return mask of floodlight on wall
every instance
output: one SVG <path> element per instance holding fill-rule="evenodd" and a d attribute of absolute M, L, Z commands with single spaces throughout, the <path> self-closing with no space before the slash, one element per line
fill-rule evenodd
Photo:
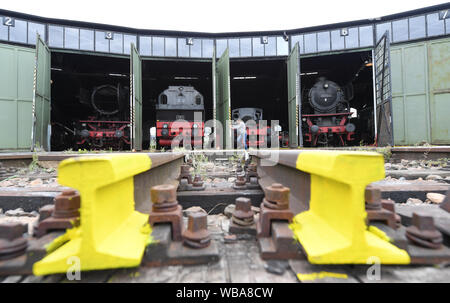
<path fill-rule="evenodd" d="M 261 38 L 261 44 L 268 44 L 268 36 L 264 36 L 262 37 Z"/>
<path fill-rule="evenodd" d="M 286 32 L 283 32 L 283 38 L 287 43 L 289 41 L 289 37 Z"/>
<path fill-rule="evenodd" d="M 194 45 L 193 38 L 186 38 L 186 45 L 193 45 L 193 43 Z"/>
<path fill-rule="evenodd" d="M 348 28 L 342 28 L 340 31 L 340 35 L 343 36 L 348 36 L 349 32 L 348 34 Z"/>

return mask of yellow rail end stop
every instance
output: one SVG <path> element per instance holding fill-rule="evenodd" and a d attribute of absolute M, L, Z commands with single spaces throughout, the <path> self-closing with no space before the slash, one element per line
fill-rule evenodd
<path fill-rule="evenodd" d="M 366 216 L 364 196 L 365 187 L 370 183 L 384 178 L 384 161 L 382 155 L 370 152 L 326 151 L 304 151 L 299 154 L 296 164 L 296 168 L 310 174 L 311 180 L 310 210 L 300 213 L 295 217 L 291 226 L 295 237 L 301 244 L 306 252 L 309 262 L 315 264 L 365 264 L 375 257 L 383 264 L 410 264 L 410 258 L 406 251 L 398 248 L 385 239 L 367 228 L 365 221 Z"/>
<path fill-rule="evenodd" d="M 58 183 L 77 189 L 81 196 L 80 218 L 81 226 L 70 229 L 63 235 L 62 239 L 68 239 L 66 243 L 56 248 L 40 261 L 34 264 L 32 272 L 36 275 L 43 275 L 66 272 L 70 270 L 95 270 L 125 267 L 134 267 L 140 264 L 151 230 L 148 226 L 148 215 L 137 212 L 134 208 L 134 176 L 151 168 L 151 161 L 148 155 L 140 154 L 129 154 L 124 155 L 112 155 L 97 157 L 84 157 L 67 159 L 61 162 L 58 169 Z"/>

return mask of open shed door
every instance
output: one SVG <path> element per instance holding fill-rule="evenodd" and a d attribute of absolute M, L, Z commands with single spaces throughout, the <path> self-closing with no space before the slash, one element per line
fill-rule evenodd
<path fill-rule="evenodd" d="M 50 147 L 51 127 L 50 123 L 51 97 L 51 58 L 50 51 L 48 47 L 37 33 L 36 46 L 35 60 L 32 107 L 32 118 L 31 151 L 43 149 L 46 151 L 50 151 Z"/>
<path fill-rule="evenodd" d="M 142 150 L 142 134 L 143 130 L 142 127 L 142 62 L 139 54 L 134 44 L 131 42 L 130 63 L 130 125 L 131 149 L 138 150 L 138 151 Z"/>
<path fill-rule="evenodd" d="M 375 74 L 375 84 L 376 106 L 376 142 L 377 146 L 381 146 L 394 145 L 392 113 L 392 97 L 391 74 L 389 33 L 387 30 L 377 43 L 374 52 Z"/>
<path fill-rule="evenodd" d="M 288 97 L 288 107 L 289 129 L 289 145 L 291 148 L 295 148 L 299 146 L 303 146 L 303 139 L 301 131 L 301 125 L 299 122 L 299 117 L 301 114 L 300 74 L 300 55 L 298 42 L 297 42 L 291 52 L 287 60 L 287 65 Z"/>
<path fill-rule="evenodd" d="M 226 149 L 232 149 L 231 134 L 231 105 L 230 78 L 230 73 L 229 52 L 227 48 L 222 55 L 216 64 L 213 61 L 213 69 L 215 64 L 216 66 L 215 71 L 215 81 L 216 85 L 215 89 L 216 93 L 215 101 L 216 119 L 221 122 L 223 129 L 222 142 L 222 146 Z M 212 59 L 215 61 L 215 58 Z"/>

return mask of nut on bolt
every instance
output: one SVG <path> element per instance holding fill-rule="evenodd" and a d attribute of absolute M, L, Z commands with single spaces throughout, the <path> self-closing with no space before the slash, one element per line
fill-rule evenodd
<path fill-rule="evenodd" d="M 235 200 L 235 209 L 232 215 L 240 219 L 246 219 L 251 218 L 253 222 L 254 213 L 251 207 L 251 200 L 247 198 L 241 197 L 240 197 Z"/>
<path fill-rule="evenodd" d="M 0 224 L 0 260 L 4 260 L 13 258 L 24 254 L 28 245 L 27 239 L 22 235 L 27 232 L 28 226 L 17 222 L 6 222 Z"/>
<path fill-rule="evenodd" d="M 150 193 L 151 195 L 151 201 L 155 204 L 168 203 L 172 203 L 177 201 L 176 196 L 176 187 L 170 184 L 162 184 L 164 185 L 159 185 L 151 187 Z"/>
<path fill-rule="evenodd" d="M 433 249 L 438 249 L 442 247 L 443 239 L 441 232 L 435 228 L 433 217 L 429 216 L 423 216 L 413 212 L 412 221 L 412 225 L 406 228 L 406 237 L 412 242 L 420 246 Z"/>
<path fill-rule="evenodd" d="M 288 208 L 289 206 L 289 199 L 290 189 L 278 183 L 275 183 L 265 188 L 265 200 L 271 204 L 276 204 L 277 206 L 281 206 L 284 208 Z"/>
<path fill-rule="evenodd" d="M 58 218 L 64 218 L 79 217 L 80 213 L 79 214 L 80 202 L 80 195 L 74 190 L 70 189 L 64 191 L 59 195 L 55 197 L 55 205 L 53 213 L 53 217 Z"/>
<path fill-rule="evenodd" d="M 207 227 L 207 214 L 200 212 L 195 212 L 188 215 L 188 225 L 187 229 L 183 233 L 183 244 L 192 248 L 203 248 L 209 246 L 210 242 L 211 242 L 209 230 L 208 232 Z"/>

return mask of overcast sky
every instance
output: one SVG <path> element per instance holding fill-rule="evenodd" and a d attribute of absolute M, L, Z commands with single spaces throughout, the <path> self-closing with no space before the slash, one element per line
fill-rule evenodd
<path fill-rule="evenodd" d="M 109 24 L 144 29 L 154 29 L 208 32 L 226 32 L 276 30 L 290 29 L 377 17 L 447 2 L 448 1 L 422 0 L 322 0 L 292 1 L 282 0 L 258 0 L 254 1 L 234 0 L 144 0 L 120 0 L 62 0 L 58 1 L 44 0 L 5 0 L 0 2 L 0 8 L 48 17 Z"/>

